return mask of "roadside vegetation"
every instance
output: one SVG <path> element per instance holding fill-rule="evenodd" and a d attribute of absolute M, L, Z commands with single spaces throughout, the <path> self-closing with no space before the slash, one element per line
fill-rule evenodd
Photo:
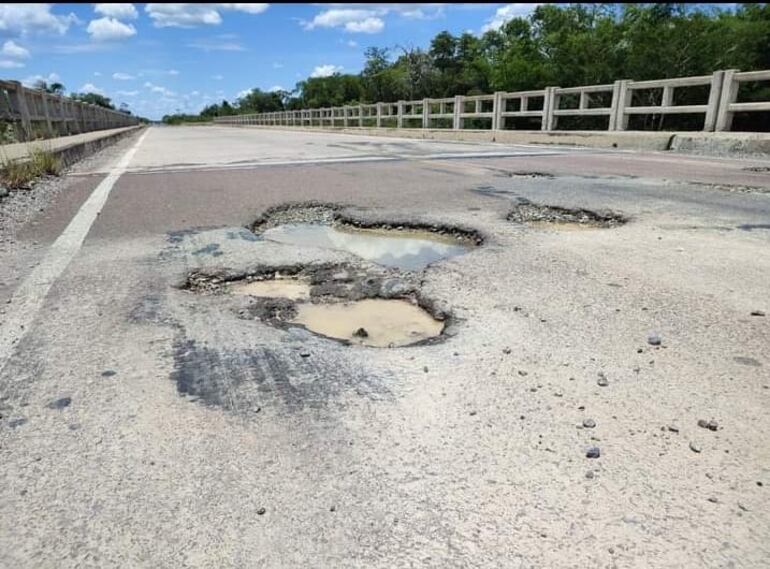
<path fill-rule="evenodd" d="M 366 62 L 361 73 L 306 78 L 291 91 L 264 92 L 257 88 L 239 99 L 208 106 L 196 115 L 168 115 L 162 119 L 169 124 L 210 120 L 219 116 L 403 100 L 538 89 L 548 86 L 565 87 L 609 83 L 619 79 L 644 80 L 710 74 L 715 70 L 735 68 L 746 71 L 770 68 L 770 4 L 736 4 L 732 12 L 715 5 L 666 3 L 662 4 L 596 4 L 540 5 L 530 16 L 512 19 L 498 30 L 491 30 L 479 36 L 468 33 L 457 36 L 445 31 L 437 34 L 426 49 L 408 46 L 370 47 L 365 52 Z M 745 120 L 751 120 L 751 130 L 770 130 L 770 117 L 763 113 L 753 113 L 752 118 L 736 117 L 736 128 Z M 747 98 L 770 98 L 770 88 L 749 84 L 740 93 Z M 678 92 L 676 105 L 703 99 L 704 94 L 694 88 Z M 662 118 L 653 124 L 640 125 L 636 128 L 660 128 Z M 687 121 L 689 117 L 665 117 L 666 121 Z"/>
<path fill-rule="evenodd" d="M 51 175 L 56 176 L 60 174 L 62 169 L 61 161 L 54 153 L 47 149 L 38 147 L 31 150 L 27 160 L 13 160 L 4 155 L 0 155 L 0 186 L 11 189 L 28 189 L 34 180 L 44 175 Z"/>

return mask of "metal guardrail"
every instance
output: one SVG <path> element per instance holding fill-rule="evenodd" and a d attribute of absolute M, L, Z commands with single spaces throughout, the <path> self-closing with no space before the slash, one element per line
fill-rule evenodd
<path fill-rule="evenodd" d="M 0 120 L 10 121 L 14 126 L 18 140 L 29 141 L 41 135 L 45 138 L 135 125 L 139 123 L 139 118 L 124 113 L 88 103 L 81 102 L 70 98 L 51 94 L 41 90 L 26 88 L 17 81 L 0 81 Z"/>
<path fill-rule="evenodd" d="M 736 103 L 741 82 L 758 81 L 770 81 L 770 71 L 740 72 L 736 70 L 719 70 L 710 75 L 647 81 L 618 80 L 610 84 L 564 88 L 548 87 L 538 90 L 515 92 L 497 92 L 493 94 L 358 105 L 218 117 L 214 119 L 215 123 L 229 125 L 345 127 L 382 126 L 385 121 L 394 122 L 397 128 L 421 127 L 430 129 L 436 120 L 451 124 L 451 129 L 462 130 L 467 119 L 489 119 L 493 130 L 505 129 L 505 119 L 523 117 L 540 119 L 542 131 L 558 130 L 559 117 L 572 117 L 608 116 L 608 131 L 627 130 L 631 115 L 701 114 L 704 118 L 703 131 L 730 131 L 734 112 L 770 111 L 770 102 Z M 676 89 L 708 86 L 707 104 L 685 105 L 674 105 L 674 93 Z M 642 106 L 632 104 L 634 92 L 647 90 L 660 90 L 660 104 Z M 598 99 L 609 101 L 609 105 L 594 106 Z"/>

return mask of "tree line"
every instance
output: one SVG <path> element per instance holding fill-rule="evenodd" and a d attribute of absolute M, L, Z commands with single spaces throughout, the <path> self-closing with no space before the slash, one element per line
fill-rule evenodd
<path fill-rule="evenodd" d="M 734 68 L 746 71 L 770 68 L 770 5 L 744 2 L 731 10 L 681 3 L 655 4 L 582 4 L 538 6 L 529 16 L 514 18 L 497 30 L 490 30 L 480 36 L 467 33 L 457 36 L 445 31 L 436 35 L 427 48 L 400 46 L 394 48 L 370 47 L 365 52 L 365 65 L 359 74 L 336 73 L 327 77 L 308 78 L 298 83 L 293 91 L 266 92 L 256 89 L 234 101 L 209 105 L 196 115 L 168 115 L 162 120 L 172 123 L 188 120 L 207 120 L 219 116 L 405 100 L 540 89 L 546 86 L 566 87 L 610 83 L 618 79 L 644 80 L 710 74 L 715 70 Z M 770 90 L 759 85 L 749 87 L 749 92 L 770 99 Z"/>

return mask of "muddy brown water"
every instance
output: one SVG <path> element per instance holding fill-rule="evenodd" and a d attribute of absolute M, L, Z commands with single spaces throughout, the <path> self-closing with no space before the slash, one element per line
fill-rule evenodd
<path fill-rule="evenodd" d="M 282 278 L 277 279 L 258 281 L 234 283 L 230 285 L 230 290 L 233 294 L 253 296 L 267 298 L 284 298 L 292 300 L 307 300 L 310 296 L 310 287 L 308 283 L 296 279 Z"/>
<path fill-rule="evenodd" d="M 292 322 L 303 325 L 309 330 L 328 337 L 345 340 L 358 344 L 376 347 L 395 347 L 409 345 L 441 334 L 444 326 L 443 322 L 437 321 L 423 309 L 404 300 L 382 299 L 367 299 L 362 301 L 327 304 L 313 304 L 305 303 L 297 305 L 298 313 Z M 362 327 L 365 331 L 365 335 L 356 334 Z"/>
<path fill-rule="evenodd" d="M 264 238 L 276 242 L 301 246 L 325 248 L 346 251 L 372 262 L 385 266 L 406 270 L 419 270 L 436 261 L 460 255 L 469 251 L 471 246 L 451 236 L 444 236 L 425 231 L 391 231 L 379 229 L 363 229 L 308 223 L 293 223 L 280 225 L 266 230 L 263 234 Z"/>

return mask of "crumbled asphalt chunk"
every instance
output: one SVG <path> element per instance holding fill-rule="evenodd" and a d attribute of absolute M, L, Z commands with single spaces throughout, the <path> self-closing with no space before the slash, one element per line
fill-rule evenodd
<path fill-rule="evenodd" d="M 306 351 L 302 351 L 299 353 L 300 357 L 307 358 L 311 356 L 310 352 Z"/>
<path fill-rule="evenodd" d="M 592 419 L 588 418 L 585 418 L 582 423 L 583 427 L 588 428 L 593 428 L 596 426 L 596 422 Z"/>
<path fill-rule="evenodd" d="M 679 429 L 677 427 L 673 426 L 669 426 L 667 427 L 668 431 L 675 433 L 679 433 Z"/>
<path fill-rule="evenodd" d="M 699 445 L 692 441 L 689 444 L 689 449 L 696 453 L 700 453 L 702 449 L 701 448 Z"/>
<path fill-rule="evenodd" d="M 755 316 L 762 317 L 766 316 L 766 314 L 764 311 L 760 310 L 755 310 L 751 312 L 751 316 Z"/>
<path fill-rule="evenodd" d="M 586 457 L 590 459 L 595 459 L 600 457 L 600 449 L 597 447 L 592 447 L 588 449 L 586 453 Z"/>
<path fill-rule="evenodd" d="M 589 210 L 577 208 L 573 209 L 532 203 L 526 200 L 521 200 L 507 216 L 508 221 L 523 223 L 529 222 L 564 223 L 569 223 L 606 228 L 615 227 L 623 224 L 627 221 L 625 217 L 613 212 L 596 212 Z"/>
<path fill-rule="evenodd" d="M 263 516 L 266 512 L 266 509 L 262 507 L 258 509 L 256 513 L 261 516 L 262 514 Z"/>
<path fill-rule="evenodd" d="M 367 338 L 369 335 L 365 328 L 361 327 L 360 326 L 353 334 L 354 337 L 365 338 Z"/>
<path fill-rule="evenodd" d="M 64 397 L 59 399 L 58 399 L 47 404 L 47 407 L 50 409 L 61 410 L 69 406 L 72 401 L 70 397 Z"/>
<path fill-rule="evenodd" d="M 662 339 L 660 335 L 656 333 L 653 333 L 648 336 L 648 340 L 647 340 L 649 344 L 654 346 L 658 346 L 662 344 Z"/>

